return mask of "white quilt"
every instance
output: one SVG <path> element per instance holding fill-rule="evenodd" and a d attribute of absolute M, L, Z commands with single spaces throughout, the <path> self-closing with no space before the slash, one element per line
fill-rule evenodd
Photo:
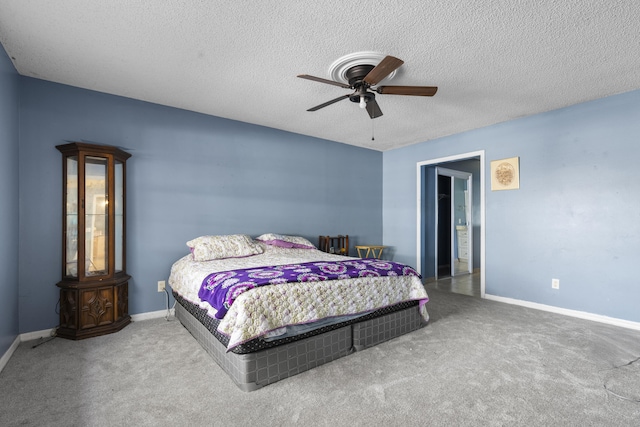
<path fill-rule="evenodd" d="M 220 323 L 218 330 L 230 337 L 228 349 L 288 325 L 303 324 L 331 317 L 365 312 L 411 300 L 421 300 L 421 315 L 428 321 L 428 314 L 424 305 L 428 297 L 420 278 L 416 276 L 400 276 L 396 277 L 366 277 L 320 282 L 289 283 L 284 285 L 261 286 L 244 293 L 236 300 Z M 207 310 L 208 314 L 213 317 L 217 311 L 197 296 L 203 280 L 210 274 L 216 272 L 266 266 L 293 264 L 314 261 L 341 261 L 349 258 L 316 250 L 282 248 L 264 244 L 265 253 L 243 258 L 232 258 L 202 262 L 194 261 L 190 253 L 173 264 L 169 280 L 172 289 L 187 300 Z"/>

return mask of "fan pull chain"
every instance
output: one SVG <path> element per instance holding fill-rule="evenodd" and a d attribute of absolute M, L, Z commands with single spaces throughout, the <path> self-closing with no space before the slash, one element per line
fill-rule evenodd
<path fill-rule="evenodd" d="M 371 140 L 373 141 L 375 140 L 374 135 L 374 120 L 371 120 L 372 128 L 372 136 Z"/>

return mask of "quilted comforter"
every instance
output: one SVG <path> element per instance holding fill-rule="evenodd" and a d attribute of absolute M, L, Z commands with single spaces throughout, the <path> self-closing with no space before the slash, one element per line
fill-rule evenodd
<path fill-rule="evenodd" d="M 220 322 L 218 331 L 229 336 L 228 350 L 240 344 L 265 335 L 272 331 L 291 325 L 305 324 L 327 318 L 367 312 L 410 300 L 420 300 L 420 309 L 423 317 L 428 321 L 428 314 L 424 305 L 429 299 L 418 275 L 374 277 L 369 276 L 336 280 L 288 283 L 282 285 L 257 287 L 239 295 Z M 317 250 L 282 248 L 265 245 L 265 253 L 254 256 L 202 262 L 195 262 L 189 254 L 172 265 L 169 283 L 173 290 L 187 300 L 207 310 L 212 317 L 216 316 L 217 310 L 197 296 L 203 282 L 211 273 L 269 266 L 297 264 L 314 261 L 343 261 L 350 258 L 338 255 L 328 254 Z"/>

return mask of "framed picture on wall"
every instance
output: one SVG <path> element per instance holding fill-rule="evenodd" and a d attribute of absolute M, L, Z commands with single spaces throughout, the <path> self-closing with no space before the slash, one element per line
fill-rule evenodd
<path fill-rule="evenodd" d="M 519 156 L 505 159 L 491 161 L 491 191 L 519 189 Z"/>

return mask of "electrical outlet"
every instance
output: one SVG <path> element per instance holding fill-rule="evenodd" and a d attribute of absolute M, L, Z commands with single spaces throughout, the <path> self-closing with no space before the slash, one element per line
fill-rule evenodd
<path fill-rule="evenodd" d="M 164 281 L 159 281 L 157 282 L 157 286 L 158 292 L 164 292 L 165 290 L 165 281 L 163 280 Z"/>
<path fill-rule="evenodd" d="M 554 279 L 556 278 L 552 279 L 552 288 L 555 289 L 559 289 L 560 283 L 559 279 Z"/>

